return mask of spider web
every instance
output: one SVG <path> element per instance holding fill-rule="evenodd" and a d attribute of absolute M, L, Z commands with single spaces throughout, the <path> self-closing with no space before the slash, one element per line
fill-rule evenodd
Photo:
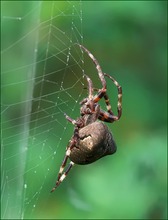
<path fill-rule="evenodd" d="M 1 142 L 1 152 L 2 198 L 2 219 L 17 218 L 31 218 L 38 207 L 39 202 L 42 195 L 46 194 L 46 199 L 50 196 L 49 192 L 54 185 L 59 167 L 68 141 L 74 128 L 67 121 L 64 116 L 64 112 L 74 119 L 79 113 L 79 102 L 86 93 L 83 76 L 83 65 L 82 52 L 75 43 L 82 43 L 83 39 L 82 28 L 82 15 L 81 2 L 77 1 L 35 2 L 8 2 L 2 2 L 2 38 L 1 59 L 2 63 L 1 88 L 2 99 L 1 104 L 2 125 Z"/>

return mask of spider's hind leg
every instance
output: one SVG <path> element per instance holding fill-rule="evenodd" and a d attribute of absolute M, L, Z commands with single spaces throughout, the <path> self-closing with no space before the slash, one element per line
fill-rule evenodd
<path fill-rule="evenodd" d="M 59 178 L 57 180 L 55 187 L 52 188 L 51 192 L 55 191 L 55 190 L 62 182 L 64 180 L 71 169 L 73 167 L 74 163 L 71 161 L 68 166 L 66 170 L 63 174 L 59 172 Z M 61 166 L 60 171 L 61 169 L 64 170 L 64 167 Z"/>
<path fill-rule="evenodd" d="M 65 156 L 61 165 L 59 171 L 57 179 L 55 186 L 51 191 L 52 193 L 55 190 L 66 177 L 70 170 L 74 164 L 71 160 L 69 164 L 69 165 L 65 171 L 64 173 L 64 170 L 67 163 L 67 161 L 70 155 L 72 148 L 76 146 L 78 142 L 79 137 L 78 132 L 79 128 L 76 126 L 74 130 L 74 134 L 71 139 L 69 145 L 67 146 Z"/>
<path fill-rule="evenodd" d="M 55 190 L 61 183 L 66 177 L 69 172 L 70 171 L 74 164 L 74 162 L 70 161 L 70 162 L 66 170 L 65 169 L 66 165 L 71 152 L 72 148 L 77 146 L 79 138 L 79 127 L 75 124 L 77 124 L 76 120 L 71 119 L 70 117 L 65 114 L 67 120 L 71 122 L 71 123 L 76 125 L 74 131 L 74 133 L 66 149 L 65 157 L 64 158 L 60 167 L 59 172 L 57 178 L 56 184 L 55 185 L 51 191 L 51 192 L 55 191 Z M 64 171 L 65 170 L 65 173 Z"/>

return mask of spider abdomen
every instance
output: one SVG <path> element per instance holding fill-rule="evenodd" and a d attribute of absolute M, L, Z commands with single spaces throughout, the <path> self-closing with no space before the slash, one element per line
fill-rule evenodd
<path fill-rule="evenodd" d="M 79 130 L 79 141 L 77 146 L 72 149 L 69 157 L 71 161 L 75 163 L 76 164 L 83 164 L 81 165 L 92 163 L 97 160 L 107 155 L 114 154 L 116 151 L 116 145 L 114 140 L 112 134 L 106 125 L 102 122 L 96 121 L 84 127 Z"/>

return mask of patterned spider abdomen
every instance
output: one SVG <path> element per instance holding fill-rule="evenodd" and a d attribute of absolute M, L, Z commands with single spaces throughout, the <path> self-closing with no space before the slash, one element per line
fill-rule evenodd
<path fill-rule="evenodd" d="M 97 160 L 107 155 L 114 154 L 116 151 L 116 145 L 114 140 L 112 134 L 106 125 L 102 122 L 96 121 L 84 127 L 79 130 L 79 142 L 77 146 L 73 148 L 72 149 L 69 157 L 71 161 L 75 163 L 76 164 L 80 164 L 82 165 L 92 163 Z"/>

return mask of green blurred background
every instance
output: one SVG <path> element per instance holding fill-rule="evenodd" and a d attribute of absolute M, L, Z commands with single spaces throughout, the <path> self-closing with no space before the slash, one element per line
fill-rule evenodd
<path fill-rule="evenodd" d="M 63 219 L 67 218 L 140 219 L 167 219 L 167 1 L 84 1 L 80 2 L 50 1 L 45 2 L 35 1 L 1 1 L 1 8 L 2 17 L 1 26 L 2 33 L 1 46 L 1 62 L 2 126 L 1 149 L 2 205 L 2 219 L 18 218 Z M 108 125 L 112 131 L 118 147 L 116 154 L 104 158 L 90 165 L 84 166 L 75 166 L 66 179 L 54 193 L 50 194 L 50 191 L 54 185 L 59 167 L 64 155 L 66 146 L 73 132 L 73 126 L 66 121 L 63 114 L 65 112 L 74 119 L 79 117 L 79 102 L 87 95 L 85 79 L 82 78 L 83 71 L 92 78 L 96 89 L 101 87 L 95 68 L 91 60 L 73 44 L 77 42 L 81 43 L 92 52 L 99 62 L 104 72 L 113 76 L 121 85 L 123 89 L 123 114 L 120 121 Z M 117 98 L 117 90 L 108 79 L 108 93 L 115 113 L 116 112 Z M 81 64 L 84 58 L 85 64 Z"/>

